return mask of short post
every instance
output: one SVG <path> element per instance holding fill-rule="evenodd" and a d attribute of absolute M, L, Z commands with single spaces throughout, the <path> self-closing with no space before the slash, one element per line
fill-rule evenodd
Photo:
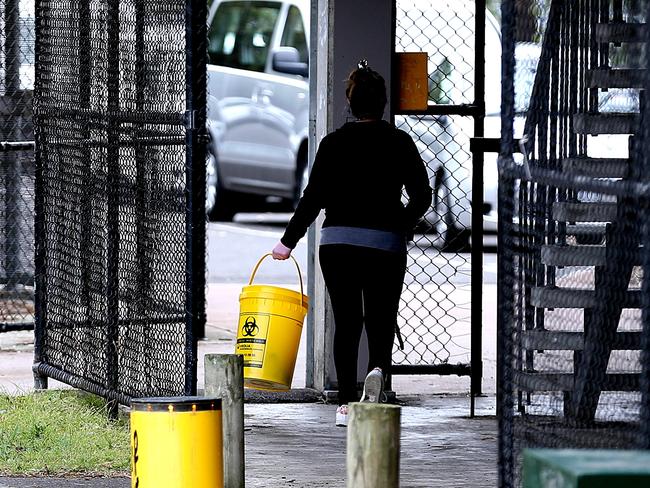
<path fill-rule="evenodd" d="M 392 405 L 365 403 L 350 403 L 349 408 L 349 417 L 347 437 L 347 488 L 399 488 L 400 428 L 401 407 Z"/>
<path fill-rule="evenodd" d="M 224 488 L 245 488 L 244 419 L 243 356 L 232 354 L 207 354 L 204 359 L 205 373 L 205 396 L 222 398 L 223 448 Z"/>

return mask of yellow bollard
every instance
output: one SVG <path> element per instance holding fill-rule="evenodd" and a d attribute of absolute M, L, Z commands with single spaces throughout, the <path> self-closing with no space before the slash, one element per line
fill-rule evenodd
<path fill-rule="evenodd" d="M 133 399 L 131 406 L 131 442 L 132 488 L 223 488 L 222 416 L 220 399 L 200 397 L 176 397 L 172 398 L 151 398 Z"/>

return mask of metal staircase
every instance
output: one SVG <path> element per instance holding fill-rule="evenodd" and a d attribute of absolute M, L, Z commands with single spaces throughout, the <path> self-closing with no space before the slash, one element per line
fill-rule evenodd
<path fill-rule="evenodd" d="M 564 188 L 535 184 L 521 185 L 519 217 L 523 254 L 518 269 L 525 299 L 517 343 L 519 354 L 513 381 L 520 392 L 564 392 L 564 417 L 572 425 L 586 425 L 594 422 L 600 395 L 604 391 L 639 391 L 640 374 L 632 363 L 621 372 L 607 369 L 612 350 L 641 350 L 641 334 L 635 330 L 618 330 L 623 309 L 642 308 L 642 291 L 629 286 L 634 267 L 641 264 L 639 249 L 640 241 L 637 208 L 630 197 L 601 194 L 599 199 L 583 198 L 587 193 L 577 183 Z M 636 173 L 633 144 L 640 125 L 640 113 L 599 112 L 598 93 L 613 89 L 637 89 L 642 105 L 645 68 L 610 67 L 610 53 L 626 44 L 646 42 L 647 24 L 623 22 L 623 2 L 604 0 L 589 3 L 595 11 L 579 11 L 573 2 L 553 0 L 525 130 L 531 155 L 531 166 L 560 172 L 578 182 L 593 179 L 634 179 Z M 629 157 L 588 157 L 590 136 L 629 135 Z M 555 313 L 564 309 L 583 309 L 583 328 L 578 331 L 547 326 L 548 311 Z M 573 351 L 572 368 L 540 367 L 539 355 L 550 355 L 554 351 Z M 521 395 L 518 409 L 524 413 L 528 407 Z M 589 279 L 559 279 L 573 274 Z"/>

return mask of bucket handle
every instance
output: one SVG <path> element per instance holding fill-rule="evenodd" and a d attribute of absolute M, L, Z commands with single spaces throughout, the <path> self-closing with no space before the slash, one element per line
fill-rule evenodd
<path fill-rule="evenodd" d="M 304 298 L 303 283 L 301 272 L 299 265 L 296 259 L 292 255 L 288 256 L 293 260 L 297 270 L 300 283 L 301 301 L 303 302 L 303 306 L 305 306 L 304 302 Z M 270 253 L 266 253 L 268 254 L 263 255 L 257 263 L 254 268 L 248 283 L 249 287 L 253 283 L 254 279 L 259 267 L 264 259 L 273 255 Z"/>

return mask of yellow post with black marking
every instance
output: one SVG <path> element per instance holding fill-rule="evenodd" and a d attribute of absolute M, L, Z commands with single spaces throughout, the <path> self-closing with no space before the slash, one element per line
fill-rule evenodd
<path fill-rule="evenodd" d="M 222 412 L 220 399 L 200 397 L 178 397 L 174 398 L 151 398 L 133 399 L 131 406 L 131 444 L 132 488 L 223 488 Z"/>
<path fill-rule="evenodd" d="M 308 310 L 308 298 L 303 292 L 303 284 L 299 265 L 291 255 L 297 269 L 300 282 L 300 292 L 280 287 L 267 285 L 253 285 L 253 280 L 262 261 L 272 254 L 266 254 L 259 260 L 252 273 L 248 285 L 243 287 L 240 297 L 240 314 L 236 346 L 236 354 L 243 355 L 244 367 L 244 383 L 246 387 L 264 390 L 286 390 L 290 389 L 296 361 L 304 319 Z"/>

